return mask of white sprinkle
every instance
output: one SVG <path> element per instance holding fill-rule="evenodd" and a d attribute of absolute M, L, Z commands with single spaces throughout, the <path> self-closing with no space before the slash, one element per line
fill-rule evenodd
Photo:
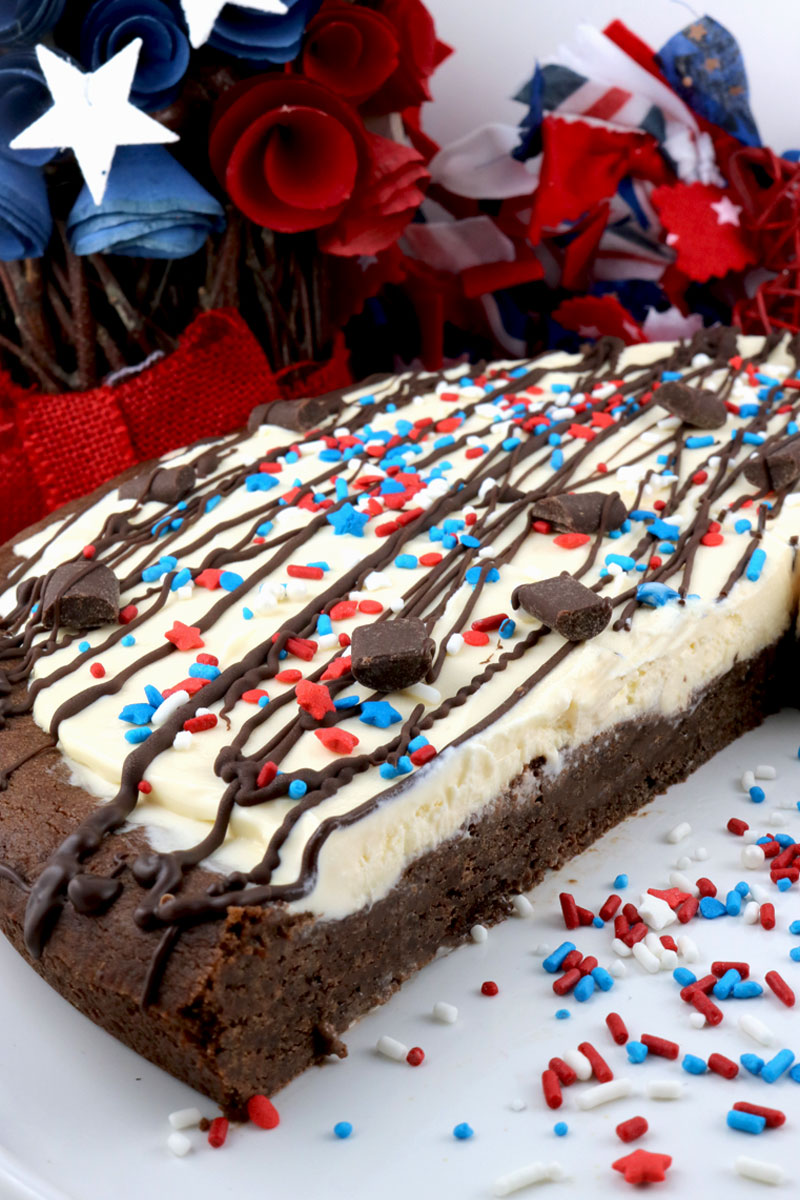
<path fill-rule="evenodd" d="M 339 646 L 339 641 L 337 633 L 332 632 L 331 633 L 317 634 L 314 636 L 319 648 L 328 649 Z"/>
<path fill-rule="evenodd" d="M 473 942 L 477 944 L 481 944 L 486 942 L 489 936 L 487 928 L 480 924 L 474 924 L 470 930 L 470 936 Z"/>
<path fill-rule="evenodd" d="M 777 778 L 777 771 L 775 767 L 771 765 L 762 765 L 764 764 L 756 766 L 754 774 L 756 779 L 769 780 L 773 780 Z"/>
<path fill-rule="evenodd" d="M 646 1088 L 646 1094 L 650 1099 L 659 1100 L 676 1100 L 684 1097 L 685 1091 L 683 1083 L 677 1080 L 672 1080 L 664 1079 L 662 1080 L 654 1080 L 647 1083 Z"/>
<path fill-rule="evenodd" d="M 512 897 L 512 904 L 516 915 L 522 918 L 526 918 L 532 915 L 534 910 L 533 906 L 526 896 L 519 894 Z"/>
<path fill-rule="evenodd" d="M 632 952 L 631 948 L 624 942 L 621 939 L 615 938 L 612 941 L 612 949 L 619 958 L 623 958 L 631 956 Z"/>
<path fill-rule="evenodd" d="M 180 707 L 188 702 L 190 698 L 187 691 L 180 689 L 169 696 L 157 707 L 151 718 L 151 724 L 155 727 L 159 727 L 165 724 L 170 718 Z"/>
<path fill-rule="evenodd" d="M 433 1017 L 438 1021 L 445 1024 L 452 1024 L 456 1022 L 458 1015 L 458 1011 L 457 1007 L 446 1002 L 439 1001 L 435 1003 L 433 1007 Z"/>
<path fill-rule="evenodd" d="M 775 1044 L 775 1034 L 766 1024 L 752 1014 L 748 1013 L 739 1016 L 737 1024 L 740 1030 L 759 1044 L 768 1047 Z"/>
<path fill-rule="evenodd" d="M 574 1070 L 579 1080 L 583 1081 L 587 1081 L 592 1078 L 593 1070 L 590 1060 L 577 1049 L 569 1049 L 564 1052 L 563 1057 L 564 1061 Z"/>
<path fill-rule="evenodd" d="M 684 821 L 679 823 L 670 830 L 666 836 L 666 841 L 672 844 L 676 844 L 682 841 L 691 835 L 692 828 L 689 823 Z"/>
<path fill-rule="evenodd" d="M 408 1053 L 408 1047 L 399 1041 L 387 1035 L 381 1036 L 376 1044 L 376 1049 L 377 1053 L 385 1057 L 399 1062 L 404 1061 Z"/>
<path fill-rule="evenodd" d="M 195 716 L 199 716 L 212 715 L 212 710 L 205 708 L 200 707 L 195 710 Z"/>
<path fill-rule="evenodd" d="M 752 925 L 756 924 L 759 919 L 759 904 L 754 900 L 750 900 L 745 906 L 742 917 L 745 924 Z"/>
<path fill-rule="evenodd" d="M 640 439 L 644 444 L 654 445 L 663 441 L 663 435 L 655 430 L 648 430 L 640 434 Z"/>
<path fill-rule="evenodd" d="M 176 1157 L 184 1157 L 189 1153 L 192 1147 L 192 1143 L 188 1137 L 182 1133 L 176 1131 L 171 1133 L 167 1139 L 167 1147 Z"/>
<path fill-rule="evenodd" d="M 402 597 L 398 596 L 390 597 L 389 606 L 394 613 L 400 613 L 403 609 L 405 605 L 405 602 Z"/>
<path fill-rule="evenodd" d="M 406 695 L 430 705 L 437 705 L 441 702 L 442 698 L 441 692 L 433 686 L 420 681 L 403 690 Z"/>
<path fill-rule="evenodd" d="M 660 959 L 654 955 L 641 941 L 634 944 L 632 949 L 633 955 L 642 967 L 650 973 L 655 974 L 660 970 Z"/>
<path fill-rule="evenodd" d="M 180 1130 L 191 1127 L 196 1127 L 202 1119 L 202 1113 L 196 1108 L 185 1108 L 187 1109 L 177 1110 L 169 1114 L 168 1120 L 171 1127 L 175 1130 Z"/>
<path fill-rule="evenodd" d="M 253 602 L 253 608 L 257 613 L 264 614 L 271 612 L 277 607 L 279 602 L 278 597 L 272 589 L 267 584 L 262 584 L 256 597 Z"/>
<path fill-rule="evenodd" d="M 784 503 L 785 507 L 789 507 L 792 508 L 800 506 L 800 492 L 792 492 L 794 493 L 789 493 L 785 496 Z"/>
<path fill-rule="evenodd" d="M 190 731 L 184 730 L 180 730 L 175 736 L 173 740 L 173 748 L 179 751 L 186 751 L 191 748 L 193 741 L 193 735 Z"/>
<path fill-rule="evenodd" d="M 671 886 L 679 888 L 680 890 L 688 893 L 693 896 L 698 896 L 698 888 L 687 876 L 680 871 L 675 870 L 669 873 L 669 881 Z"/>
<path fill-rule="evenodd" d="M 783 1168 L 777 1164 L 751 1158 L 747 1156 L 738 1156 L 734 1162 L 734 1169 L 739 1175 L 752 1180 L 777 1186 L 783 1182 L 785 1175 Z"/>
<path fill-rule="evenodd" d="M 683 855 L 677 861 L 676 859 L 675 868 L 679 871 L 685 871 L 692 865 L 692 859 L 687 855 Z"/>
<path fill-rule="evenodd" d="M 497 481 L 494 477 L 489 476 L 480 484 L 478 495 L 481 500 L 485 498 L 488 493 L 498 486 Z"/>
<path fill-rule="evenodd" d="M 657 427 L 663 429 L 675 429 L 681 426 L 682 423 L 680 418 L 672 415 L 661 418 L 657 423 Z"/>
<path fill-rule="evenodd" d="M 350 429 L 346 426 L 338 426 L 334 431 L 334 436 L 338 438 L 344 437 L 348 437 L 350 434 Z"/>
<path fill-rule="evenodd" d="M 615 978 L 620 979 L 625 978 L 627 974 L 627 968 L 624 962 L 620 959 L 617 959 L 611 963 L 609 968 L 610 972 Z"/>
<path fill-rule="evenodd" d="M 464 645 L 464 640 L 463 636 L 457 633 L 453 633 L 448 639 L 446 646 L 446 653 L 452 656 L 457 655 L 462 649 Z"/>
<path fill-rule="evenodd" d="M 752 883 L 750 886 L 750 893 L 753 899 L 760 904 L 766 902 L 769 898 L 767 890 L 761 885 L 757 883 Z"/>
<path fill-rule="evenodd" d="M 495 545 L 488 543 L 480 547 L 477 552 L 477 558 L 490 558 L 495 556 L 496 552 Z"/>
<path fill-rule="evenodd" d="M 744 867 L 750 869 L 758 869 L 764 865 L 765 861 L 765 853 L 761 846 L 754 844 L 743 846 L 741 853 L 741 862 Z"/>
<path fill-rule="evenodd" d="M 662 971 L 673 971 L 678 965 L 678 954 L 674 951 L 664 947 L 660 959 L 660 966 Z"/>
<path fill-rule="evenodd" d="M 701 1012 L 692 1012 L 689 1016 L 689 1021 L 693 1028 L 700 1029 L 704 1027 L 706 1023 L 706 1018 Z"/>
<path fill-rule="evenodd" d="M 769 825 L 785 825 L 787 820 L 785 812 L 773 810 L 769 815 Z"/>
<path fill-rule="evenodd" d="M 652 932 L 648 932 L 642 940 L 649 950 L 660 960 L 665 950 L 665 949 L 658 936 Z"/>
<path fill-rule="evenodd" d="M 623 573 L 624 569 L 619 563 L 613 562 L 607 565 L 608 574 L 614 577 L 618 577 Z"/>
<path fill-rule="evenodd" d="M 694 940 L 689 935 L 681 935 L 676 940 L 679 955 L 688 963 L 693 963 L 699 961 L 699 950 Z"/>
<path fill-rule="evenodd" d="M 536 946 L 534 953 L 540 957 L 545 957 L 552 951 L 552 946 L 547 943 L 541 943 Z"/>
<path fill-rule="evenodd" d="M 638 908 L 641 919 L 650 928 L 656 930 L 662 930 L 677 921 L 677 916 L 666 901 L 647 892 L 641 898 Z"/>
<path fill-rule="evenodd" d="M 741 788 L 744 793 L 749 793 L 750 788 L 754 786 L 755 780 L 755 776 L 753 771 L 749 770 L 744 772 L 741 781 Z"/>
<path fill-rule="evenodd" d="M 526 1110 L 527 1106 L 525 1101 L 521 1099 L 513 1099 L 509 1105 L 510 1109 L 515 1112 L 521 1112 Z"/>
<path fill-rule="evenodd" d="M 758 841 L 759 835 L 758 831 L 754 829 L 747 829 L 742 836 L 742 840 L 745 845 L 753 844 Z"/>
<path fill-rule="evenodd" d="M 291 601 L 298 601 L 306 598 L 308 594 L 308 588 L 306 582 L 301 579 L 290 578 L 286 585 L 286 592 L 287 598 Z"/>
<path fill-rule="evenodd" d="M 706 847 L 702 846 L 697 846 L 693 852 L 693 856 L 696 861 L 706 861 L 709 857 L 709 853 Z"/>
<path fill-rule="evenodd" d="M 191 581 L 177 588 L 177 596 L 179 600 L 184 601 L 191 599 L 194 591 L 194 585 Z"/>
<path fill-rule="evenodd" d="M 391 579 L 386 573 L 377 571 L 370 571 L 363 581 L 364 590 L 369 592 L 379 590 L 391 586 Z"/>
<path fill-rule="evenodd" d="M 633 1090 L 632 1081 L 628 1078 L 616 1078 L 608 1082 L 602 1083 L 580 1093 L 576 1097 L 577 1107 L 583 1110 L 589 1110 L 621 1098 L 629 1096 Z"/>
<path fill-rule="evenodd" d="M 548 1181 L 558 1181 L 564 1178 L 563 1168 L 556 1162 L 546 1164 L 539 1162 L 534 1162 L 498 1178 L 493 1185 L 493 1194 L 497 1197 L 505 1197 L 525 1187 L 538 1183 Z"/>

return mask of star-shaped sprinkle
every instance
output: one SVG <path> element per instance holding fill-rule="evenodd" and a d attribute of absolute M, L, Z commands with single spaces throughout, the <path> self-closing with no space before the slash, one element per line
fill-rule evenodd
<path fill-rule="evenodd" d="M 143 41 L 137 37 L 95 71 L 85 73 L 71 62 L 41 45 L 36 46 L 36 54 L 54 103 L 43 115 L 18 134 L 10 144 L 11 150 L 47 149 L 71 147 L 95 204 L 99 206 L 103 198 L 117 146 L 170 143 L 178 140 L 178 135 L 145 114 L 128 101 Z"/>
<path fill-rule="evenodd" d="M 199 627 L 189 626 L 178 620 L 174 620 L 172 629 L 165 633 L 165 638 L 172 643 L 181 651 L 187 651 L 197 648 L 202 648 L 205 644 L 200 635 L 201 631 Z"/>
<path fill-rule="evenodd" d="M 217 19 L 230 0 L 180 0 L 188 28 L 191 45 L 196 49 L 208 40 Z M 263 14 L 284 15 L 288 10 L 287 5 L 280 0 L 247 0 L 247 4 L 231 2 L 230 6 L 252 10 Z"/>
<path fill-rule="evenodd" d="M 338 509 L 327 514 L 326 519 L 333 527 L 336 536 L 349 535 L 357 537 L 363 537 L 363 529 L 369 519 L 369 514 L 358 512 L 349 502 L 344 504 Z"/>
<path fill-rule="evenodd" d="M 730 224 L 736 226 L 740 226 L 740 214 L 742 211 L 742 207 L 734 204 L 728 196 L 723 196 L 720 200 L 711 204 L 711 207 L 717 215 L 717 225 Z"/>
<path fill-rule="evenodd" d="M 613 1169 L 623 1173 L 626 1182 L 632 1184 L 639 1184 L 665 1181 L 665 1172 L 672 1165 L 672 1156 L 638 1149 L 628 1155 L 612 1163 Z"/>

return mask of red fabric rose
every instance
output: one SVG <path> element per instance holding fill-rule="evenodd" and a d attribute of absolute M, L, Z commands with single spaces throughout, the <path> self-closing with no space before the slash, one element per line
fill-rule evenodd
<path fill-rule="evenodd" d="M 371 115 L 380 115 L 404 110 L 431 99 L 427 81 L 438 65 L 452 52 L 451 48 L 438 40 L 433 19 L 421 0 L 379 0 L 378 10 L 393 26 L 399 45 L 399 60 L 397 68 L 374 96 L 365 103 L 364 111 Z"/>
<path fill-rule="evenodd" d="M 399 43 L 392 23 L 380 13 L 339 0 L 326 0 L 319 13 L 308 25 L 301 62 L 304 75 L 322 84 L 357 105 L 368 98 L 395 72 L 399 62 Z"/>
<path fill-rule="evenodd" d="M 239 209 L 252 221 L 279 232 L 291 233 L 317 229 L 322 250 L 339 255 L 372 255 L 395 242 L 424 197 L 418 185 L 428 177 L 422 158 L 414 149 L 368 133 L 355 110 L 324 86 L 299 76 L 266 75 L 241 83 L 222 95 L 212 121 L 209 148 L 212 169 Z"/>

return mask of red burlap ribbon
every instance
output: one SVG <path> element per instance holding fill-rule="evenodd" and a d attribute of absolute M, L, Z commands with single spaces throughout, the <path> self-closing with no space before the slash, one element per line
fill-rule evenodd
<path fill-rule="evenodd" d="M 0 372 L 0 542 L 70 499 L 84 495 L 129 466 L 203 438 L 227 433 L 243 425 L 253 406 L 281 397 L 324 393 L 352 382 L 343 338 L 336 341 L 332 358 L 326 363 L 305 363 L 274 374 L 258 342 L 236 310 L 219 310 L 199 316 L 186 330 L 176 351 L 113 386 L 105 386 L 83 393 L 48 395 L 19 388 L 6 374 Z"/>

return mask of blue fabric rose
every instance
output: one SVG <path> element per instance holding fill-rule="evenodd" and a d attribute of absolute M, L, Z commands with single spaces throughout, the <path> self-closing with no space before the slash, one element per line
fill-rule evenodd
<path fill-rule="evenodd" d="M 67 231 L 71 248 L 78 255 L 101 253 L 168 259 L 187 257 L 200 249 L 210 234 L 221 231 L 225 224 L 224 209 L 161 145 L 120 147 L 115 155 L 104 199 L 99 207 L 95 205 L 87 188 L 82 190 L 67 220 Z"/>
<path fill-rule="evenodd" d="M 0 46 L 16 46 L 33 43 L 38 40 L 55 25 L 60 18 L 65 6 L 66 0 L 0 0 Z"/>
<path fill-rule="evenodd" d="M 42 256 L 51 235 L 52 223 L 43 173 L 40 168 L 55 155 L 55 150 L 10 151 L 9 144 L 19 132 L 41 116 L 53 103 L 34 53 L 30 51 L 13 51 L 0 57 L 0 261 Z"/>
<path fill-rule="evenodd" d="M 244 8 L 227 6 L 216 22 L 209 40 L 209 45 L 241 58 L 258 63 L 285 63 L 295 58 L 301 49 L 303 34 L 307 23 L 320 7 L 321 0 L 284 0 L 289 11 L 279 15 L 265 14 Z"/>
<path fill-rule="evenodd" d="M 165 107 L 174 100 L 189 63 L 190 46 L 180 18 L 165 0 L 97 0 L 87 14 L 81 33 L 81 56 L 85 67 L 95 70 L 136 38 L 141 38 L 142 46 L 131 95 L 131 101 L 148 112 Z"/>

